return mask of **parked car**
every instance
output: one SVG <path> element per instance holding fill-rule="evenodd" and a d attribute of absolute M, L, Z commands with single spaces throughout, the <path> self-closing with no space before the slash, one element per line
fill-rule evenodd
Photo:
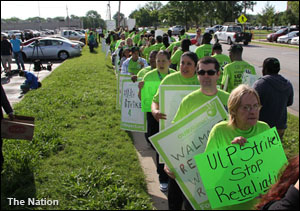
<path fill-rule="evenodd" d="M 286 35 L 285 35 L 278 37 L 277 41 L 280 43 L 286 43 L 291 44 L 291 42 L 292 38 L 297 37 L 299 37 L 299 31 L 295 31 L 291 32 Z"/>
<path fill-rule="evenodd" d="M 274 33 L 272 33 L 268 35 L 267 36 L 267 40 L 270 42 L 275 42 L 273 41 L 277 42 L 278 37 L 280 37 L 280 36 L 288 34 L 290 32 L 295 31 L 299 31 L 299 29 L 297 28 L 290 28 L 290 31 L 288 28 L 284 28 L 282 29 L 281 29 Z"/>
<path fill-rule="evenodd" d="M 82 42 L 85 42 L 85 35 L 79 32 L 77 32 L 73 30 L 64 30 L 61 32 L 61 36 L 67 38 L 71 40 L 78 40 Z"/>
<path fill-rule="evenodd" d="M 76 44 L 69 41 L 53 38 L 43 38 L 38 41 L 38 43 L 34 42 L 29 45 L 23 47 L 22 55 L 24 60 L 29 59 L 59 59 L 64 60 L 70 57 L 78 56 L 80 55 L 82 50 L 79 44 Z"/>
<path fill-rule="evenodd" d="M 217 31 L 219 31 L 222 27 L 222 25 L 214 25 L 214 26 L 206 28 L 205 30 L 205 34 L 206 32 L 212 34 L 213 34 Z"/>
<path fill-rule="evenodd" d="M 175 35 L 180 35 L 180 31 L 183 29 L 184 29 L 184 27 L 179 25 L 175 25 L 177 26 L 174 26 L 168 29 L 172 30 L 172 34 Z"/>
<path fill-rule="evenodd" d="M 292 38 L 291 43 L 292 44 L 299 45 L 299 36 L 297 37 Z"/>
<path fill-rule="evenodd" d="M 78 44 L 82 47 L 86 46 L 85 45 L 85 43 L 77 40 L 70 40 L 66 38 L 61 36 L 56 36 L 54 35 L 49 37 L 53 38 L 57 38 L 58 39 L 70 41 L 70 42 Z"/>

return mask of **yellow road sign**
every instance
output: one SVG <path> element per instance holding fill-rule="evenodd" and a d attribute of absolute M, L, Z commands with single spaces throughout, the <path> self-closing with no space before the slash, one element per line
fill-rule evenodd
<path fill-rule="evenodd" d="M 243 23 L 247 22 L 247 19 L 243 13 L 238 19 L 238 20 L 241 24 L 245 24 Z"/>

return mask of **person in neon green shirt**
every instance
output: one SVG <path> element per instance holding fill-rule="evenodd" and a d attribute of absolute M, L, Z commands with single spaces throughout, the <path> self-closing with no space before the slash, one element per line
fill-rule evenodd
<path fill-rule="evenodd" d="M 191 41 L 188 39 L 183 39 L 181 43 L 181 48 L 177 49 L 175 53 L 172 55 L 171 60 L 171 68 L 173 68 L 177 70 L 178 72 L 180 69 L 180 65 L 181 55 L 185 52 L 189 51 L 189 48 L 191 44 Z"/>
<path fill-rule="evenodd" d="M 223 121 L 215 125 L 212 129 L 209 135 L 207 144 L 205 152 L 209 152 L 214 151 L 232 144 L 238 144 L 242 146 L 247 142 L 247 138 L 250 138 L 270 129 L 267 123 L 258 121 L 260 108 L 261 108 L 260 99 L 256 91 L 252 88 L 246 85 L 240 85 L 232 91 L 229 97 L 228 103 L 229 117 L 229 121 Z M 235 205 L 227 206 L 219 208 L 217 209 L 224 210 L 250 210 L 256 208 L 254 207 L 258 200 L 254 199 L 247 202 Z"/>
<path fill-rule="evenodd" d="M 154 44 L 151 50 L 159 51 L 160 49 L 164 44 L 162 43 L 163 39 L 163 37 L 159 35 L 159 36 L 156 37 L 156 44 Z"/>
<path fill-rule="evenodd" d="M 205 56 L 211 56 L 212 52 L 212 44 L 210 44 L 210 43 L 212 39 L 212 35 L 209 33 L 204 33 L 202 41 L 202 45 L 196 48 L 195 53 L 197 54 L 198 58 L 199 59 L 203 58 Z"/>
<path fill-rule="evenodd" d="M 121 74 L 134 75 L 136 75 L 140 69 L 141 70 L 143 68 L 148 66 L 146 60 L 140 57 L 139 56 L 139 48 L 137 47 L 133 47 L 131 50 L 131 57 L 124 61 L 122 65 Z"/>
<path fill-rule="evenodd" d="M 167 77 L 162 80 L 161 85 L 199 85 L 199 82 L 197 78 L 196 71 L 196 67 L 198 60 L 196 54 L 192 52 L 186 52 L 182 54 L 181 58 L 180 67 L 180 71 L 169 75 Z M 166 119 L 166 115 L 161 113 L 160 114 L 159 105 L 159 91 L 158 89 L 153 99 L 152 106 L 152 113 L 154 117 L 158 122 L 161 116 L 164 119 Z"/>
<path fill-rule="evenodd" d="M 183 98 L 175 116 L 172 123 L 176 122 L 180 120 L 216 96 L 218 96 L 225 107 L 227 106 L 227 102 L 229 94 L 221 90 L 218 90 L 216 85 L 219 75 L 219 64 L 215 58 L 209 57 L 204 57 L 197 63 L 197 67 L 194 67 L 197 73 L 197 77 L 198 83 L 201 87 L 197 90 L 189 94 Z M 176 184 L 171 183 L 175 178 L 174 172 L 173 174 L 168 167 L 165 167 L 165 171 L 172 179 L 169 184 L 175 186 Z M 186 200 L 184 204 L 186 210 L 192 210 L 191 206 Z M 177 209 L 180 209 L 181 206 L 179 202 L 179 206 Z M 161 114 L 161 118 L 166 117 Z M 181 192 L 180 188 L 177 190 Z M 174 194 L 180 194 L 179 192 Z M 178 204 L 177 202 L 173 204 Z M 197 55 L 194 53 L 196 57 Z"/>
<path fill-rule="evenodd" d="M 172 30 L 169 29 L 167 32 L 168 36 L 169 42 L 170 43 L 176 42 L 176 40 L 173 36 L 172 38 Z"/>
<path fill-rule="evenodd" d="M 182 29 L 180 32 L 179 40 L 182 41 L 180 40 L 186 39 L 190 39 L 190 36 L 189 35 L 185 33 L 185 29 Z"/>
<path fill-rule="evenodd" d="M 202 105 L 216 96 L 218 96 L 227 111 L 227 101 L 230 94 L 222 90 L 217 89 L 217 81 L 219 77 L 220 73 L 219 68 L 220 68 L 219 64 L 215 58 L 209 57 L 204 57 L 198 62 L 197 69 L 198 79 L 201 85 L 200 89 L 194 91 L 185 97 L 183 99 L 181 103 L 173 120 L 173 123 L 179 121 Z"/>
<path fill-rule="evenodd" d="M 181 46 L 181 41 L 176 41 L 178 42 L 174 42 L 170 44 L 170 46 L 166 49 L 172 56 L 178 48 L 179 47 Z"/>
<path fill-rule="evenodd" d="M 231 62 L 230 58 L 226 55 L 222 54 L 222 48 L 221 44 L 217 43 L 215 43 L 212 48 L 212 52 L 213 58 L 216 58 L 220 65 L 220 76 L 217 82 L 217 85 L 221 85 L 221 83 L 223 75 L 224 66 L 230 63 L 231 63 Z"/>
<path fill-rule="evenodd" d="M 245 73 L 256 75 L 255 67 L 251 65 L 245 61 L 242 60 L 242 56 L 243 48 L 240 44 L 234 44 L 230 47 L 229 51 L 229 55 L 232 62 L 233 63 L 227 64 L 224 68 L 224 70 L 221 84 L 222 88 L 223 89 L 230 93 L 232 90 L 242 83 L 242 75 Z"/>
<path fill-rule="evenodd" d="M 150 53 L 153 49 L 153 47 L 155 43 L 155 39 L 152 38 L 154 37 L 150 37 L 149 40 L 148 46 L 144 48 L 143 53 L 144 57 L 147 61 L 148 63 L 150 62 L 149 59 L 149 55 Z"/>
<path fill-rule="evenodd" d="M 157 68 L 149 72 L 143 77 L 143 81 L 139 83 L 139 93 L 138 95 L 141 100 L 141 89 L 144 85 L 145 82 L 154 81 L 156 81 L 161 82 L 167 75 L 171 74 L 176 71 L 175 70 L 169 69 L 170 61 L 170 56 L 168 52 L 166 51 L 159 51 L 156 57 L 156 64 Z M 149 139 L 148 138 L 153 135 L 159 132 L 159 125 L 158 121 L 155 120 L 151 112 L 147 112 L 147 118 L 148 130 L 146 134 L 145 135 L 146 140 L 150 143 Z M 159 156 L 156 152 L 157 172 L 159 176 L 160 186 L 160 190 L 163 191 L 167 191 L 168 183 L 168 176 L 164 171 L 164 166 L 163 164 L 159 164 Z"/>
<path fill-rule="evenodd" d="M 137 75 L 132 76 L 131 78 L 133 82 L 137 81 L 138 76 L 139 78 L 143 78 L 146 74 L 147 73 L 156 68 L 156 58 L 158 51 L 151 51 L 149 58 L 150 62 L 150 66 L 148 66 L 140 70 L 137 74 Z"/>

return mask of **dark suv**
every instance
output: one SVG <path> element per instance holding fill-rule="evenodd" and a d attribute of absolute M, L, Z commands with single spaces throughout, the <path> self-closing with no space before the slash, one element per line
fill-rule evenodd
<path fill-rule="evenodd" d="M 298 28 L 290 28 L 290 30 L 287 29 L 289 28 L 285 28 L 281 29 L 274 33 L 272 33 L 268 35 L 267 36 L 267 40 L 270 42 L 275 42 L 273 41 L 277 42 L 277 38 L 283 35 L 285 35 L 289 33 L 290 32 L 294 31 L 298 31 L 300 29 Z"/>

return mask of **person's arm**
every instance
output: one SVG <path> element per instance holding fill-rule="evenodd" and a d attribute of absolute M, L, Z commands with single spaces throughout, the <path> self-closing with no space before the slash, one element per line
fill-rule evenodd
<path fill-rule="evenodd" d="M 240 146 L 244 146 L 244 145 L 247 141 L 247 139 L 241 136 L 239 137 L 234 138 L 234 140 L 230 143 L 235 144 L 239 144 Z"/>
<path fill-rule="evenodd" d="M 8 100 L 4 90 L 1 84 L 1 107 L 3 107 L 4 111 L 8 114 L 10 119 L 13 119 L 14 118 L 13 114 L 13 110 Z"/>
<path fill-rule="evenodd" d="M 151 111 L 154 118 L 158 121 L 160 120 L 158 119 L 165 119 L 166 121 L 166 115 L 160 112 L 159 107 L 159 103 L 155 102 L 152 102 L 151 107 Z"/>
<path fill-rule="evenodd" d="M 291 93 L 288 100 L 287 105 L 287 106 L 291 106 L 293 103 L 294 94 L 293 87 L 291 89 Z"/>
<path fill-rule="evenodd" d="M 142 82 L 139 82 L 138 86 L 139 90 L 138 94 L 138 98 L 141 100 L 141 89 L 142 89 L 144 85 L 144 81 L 140 81 Z"/>

